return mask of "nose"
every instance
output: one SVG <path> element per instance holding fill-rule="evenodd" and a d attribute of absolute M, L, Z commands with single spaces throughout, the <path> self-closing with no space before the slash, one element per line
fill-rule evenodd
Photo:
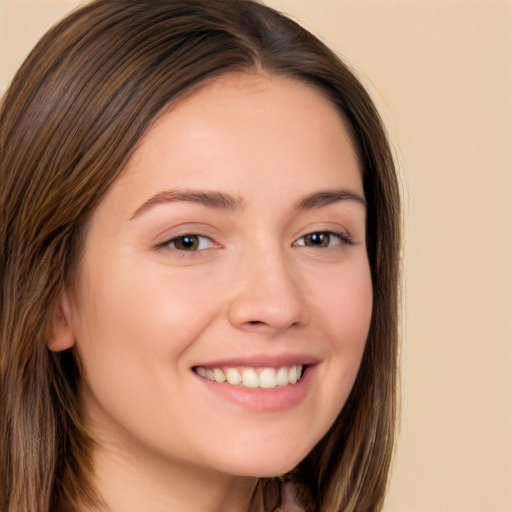
<path fill-rule="evenodd" d="M 232 325 L 245 330 L 255 330 L 273 332 L 283 331 L 291 327 L 305 325 L 309 322 L 309 312 L 303 291 L 300 285 L 300 279 L 291 266 L 287 265 L 286 258 L 278 251 L 271 253 L 267 251 L 254 252 L 241 264 L 238 272 L 233 275 L 234 291 L 229 307 L 228 317 Z"/>

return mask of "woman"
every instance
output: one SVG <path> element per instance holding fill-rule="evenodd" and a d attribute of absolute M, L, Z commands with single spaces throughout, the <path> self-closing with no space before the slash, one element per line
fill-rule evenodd
<path fill-rule="evenodd" d="M 316 38 L 282 15 L 251 0 L 98 0 L 73 13 L 46 34 L 22 66 L 5 95 L 0 112 L 1 196 L 1 327 L 2 509 L 9 512 L 181 510 L 266 511 L 375 511 L 381 509 L 393 443 L 396 389 L 399 198 L 392 158 L 381 122 L 369 97 L 352 73 Z"/>

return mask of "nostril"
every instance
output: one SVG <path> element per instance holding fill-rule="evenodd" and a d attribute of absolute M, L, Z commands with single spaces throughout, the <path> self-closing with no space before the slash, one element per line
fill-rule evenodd
<path fill-rule="evenodd" d="M 238 328 L 243 328 L 255 331 L 262 331 L 266 329 L 273 331 L 279 331 L 308 323 L 308 313 L 305 300 L 302 294 L 293 290 L 287 290 L 285 296 L 278 290 L 274 293 L 263 293 L 260 287 L 255 286 L 250 289 L 243 288 L 240 292 L 236 294 L 229 305 L 228 316 L 230 323 Z"/>

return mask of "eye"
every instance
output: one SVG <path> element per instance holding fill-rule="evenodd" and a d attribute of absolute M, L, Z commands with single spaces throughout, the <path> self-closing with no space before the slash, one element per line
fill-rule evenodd
<path fill-rule="evenodd" d="M 320 231 L 318 232 L 313 232 L 306 235 L 297 240 L 296 245 L 311 248 L 328 248 L 343 244 L 351 244 L 352 242 L 350 238 L 345 234 L 326 231 Z"/>
<path fill-rule="evenodd" d="M 165 245 L 173 249 L 180 251 L 192 252 L 199 251 L 211 248 L 217 245 L 209 238 L 205 236 L 196 234 L 186 234 L 174 238 L 168 241 Z"/>

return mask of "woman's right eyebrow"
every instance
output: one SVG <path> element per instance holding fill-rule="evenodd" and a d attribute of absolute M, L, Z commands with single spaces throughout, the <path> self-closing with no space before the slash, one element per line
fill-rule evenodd
<path fill-rule="evenodd" d="M 232 211 L 240 210 L 244 208 L 245 203 L 242 198 L 230 195 L 223 192 L 216 191 L 185 189 L 172 189 L 158 193 L 147 200 L 135 211 L 129 220 L 132 220 L 158 205 L 180 202 L 191 202 L 200 204 L 210 208 Z"/>

